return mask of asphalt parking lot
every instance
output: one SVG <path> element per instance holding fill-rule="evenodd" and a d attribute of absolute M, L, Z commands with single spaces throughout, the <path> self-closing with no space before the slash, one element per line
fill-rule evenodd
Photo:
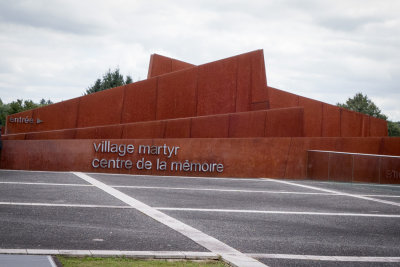
<path fill-rule="evenodd" d="M 61 172 L 36 172 L 0 170 L 0 254 L 24 253 L 29 254 L 66 254 L 155 255 L 196 257 L 219 255 L 234 265 L 247 266 L 398 266 L 400 262 L 400 186 L 390 185 L 356 184 L 290 180 L 256 179 L 196 178 Z"/>

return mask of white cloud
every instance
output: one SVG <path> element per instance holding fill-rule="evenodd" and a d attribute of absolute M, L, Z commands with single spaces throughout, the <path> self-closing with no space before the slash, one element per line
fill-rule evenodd
<path fill-rule="evenodd" d="M 0 48 L 2 52 L 0 59 L 0 96 L 5 103 L 19 98 L 63 100 L 78 96 L 109 68 L 120 67 L 123 74 L 132 76 L 134 80 L 146 78 L 149 57 L 151 53 L 163 54 L 196 64 L 200 64 L 257 49 L 264 49 L 268 83 L 272 86 L 331 103 L 343 102 L 357 92 L 366 93 L 391 119 L 400 121 L 400 109 L 396 103 L 399 99 L 400 69 L 400 17 L 400 2 L 396 0 L 366 0 L 326 1 L 314 0 L 292 1 L 182 1 L 99 1 L 39 1 L 0 1 Z"/>

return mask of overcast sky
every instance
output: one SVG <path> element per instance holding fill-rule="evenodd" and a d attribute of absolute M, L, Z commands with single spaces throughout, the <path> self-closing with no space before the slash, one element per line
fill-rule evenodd
<path fill-rule="evenodd" d="M 86 88 L 109 69 L 120 68 L 122 74 L 131 75 L 134 81 L 146 79 L 150 54 L 157 53 L 195 64 L 201 64 L 257 49 L 264 49 L 268 85 L 287 91 L 333 104 L 344 102 L 358 92 L 366 93 L 391 120 L 400 121 L 400 0 L 313 0 L 205 1 L 154 1 L 102 0 L 84 1 L 0 0 L 0 98 L 6 103 L 20 98 L 38 101 L 42 98 L 60 101 L 83 95 Z"/>

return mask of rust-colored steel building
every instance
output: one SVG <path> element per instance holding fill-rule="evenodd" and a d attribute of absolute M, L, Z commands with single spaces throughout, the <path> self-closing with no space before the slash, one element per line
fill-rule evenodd
<path fill-rule="evenodd" d="M 229 58 L 197 66 L 184 62 L 155 54 L 151 55 L 147 79 L 134 83 L 8 116 L 3 142 L 0 167 L 6 169 L 101 172 L 138 174 L 231 177 L 259 177 L 385 183 L 400 183 L 400 138 L 387 137 L 387 126 L 386 121 L 267 86 L 263 50 L 258 50 Z"/>

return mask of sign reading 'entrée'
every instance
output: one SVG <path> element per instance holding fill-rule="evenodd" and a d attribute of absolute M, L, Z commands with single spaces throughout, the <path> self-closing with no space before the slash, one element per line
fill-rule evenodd
<path fill-rule="evenodd" d="M 159 158 L 147 159 L 143 157 L 136 160 L 132 157 L 128 158 L 124 157 L 137 153 L 139 155 L 149 155 L 162 156 L 168 159 L 172 158 L 173 156 L 177 156 L 180 147 L 176 146 L 169 146 L 165 144 L 161 146 L 151 145 L 140 145 L 136 147 L 132 144 L 121 144 L 111 143 L 111 141 L 102 141 L 98 143 L 93 143 L 93 147 L 96 154 L 100 153 L 109 154 L 115 154 L 116 157 L 108 158 L 96 157 L 92 160 L 91 165 L 95 169 L 99 168 L 106 169 L 125 169 L 129 170 L 135 168 L 138 170 L 149 170 L 154 169 L 158 171 L 169 171 L 198 172 L 215 172 L 222 173 L 224 168 L 223 163 L 205 162 L 192 162 L 189 160 L 167 162 Z"/>
<path fill-rule="evenodd" d="M 10 117 L 9 120 L 10 123 L 23 124 L 34 124 L 35 122 L 35 120 L 33 118 L 29 117 L 23 117 L 19 116 L 21 117 Z M 39 124 L 43 122 L 43 121 L 38 118 L 36 120 L 36 124 Z"/>

